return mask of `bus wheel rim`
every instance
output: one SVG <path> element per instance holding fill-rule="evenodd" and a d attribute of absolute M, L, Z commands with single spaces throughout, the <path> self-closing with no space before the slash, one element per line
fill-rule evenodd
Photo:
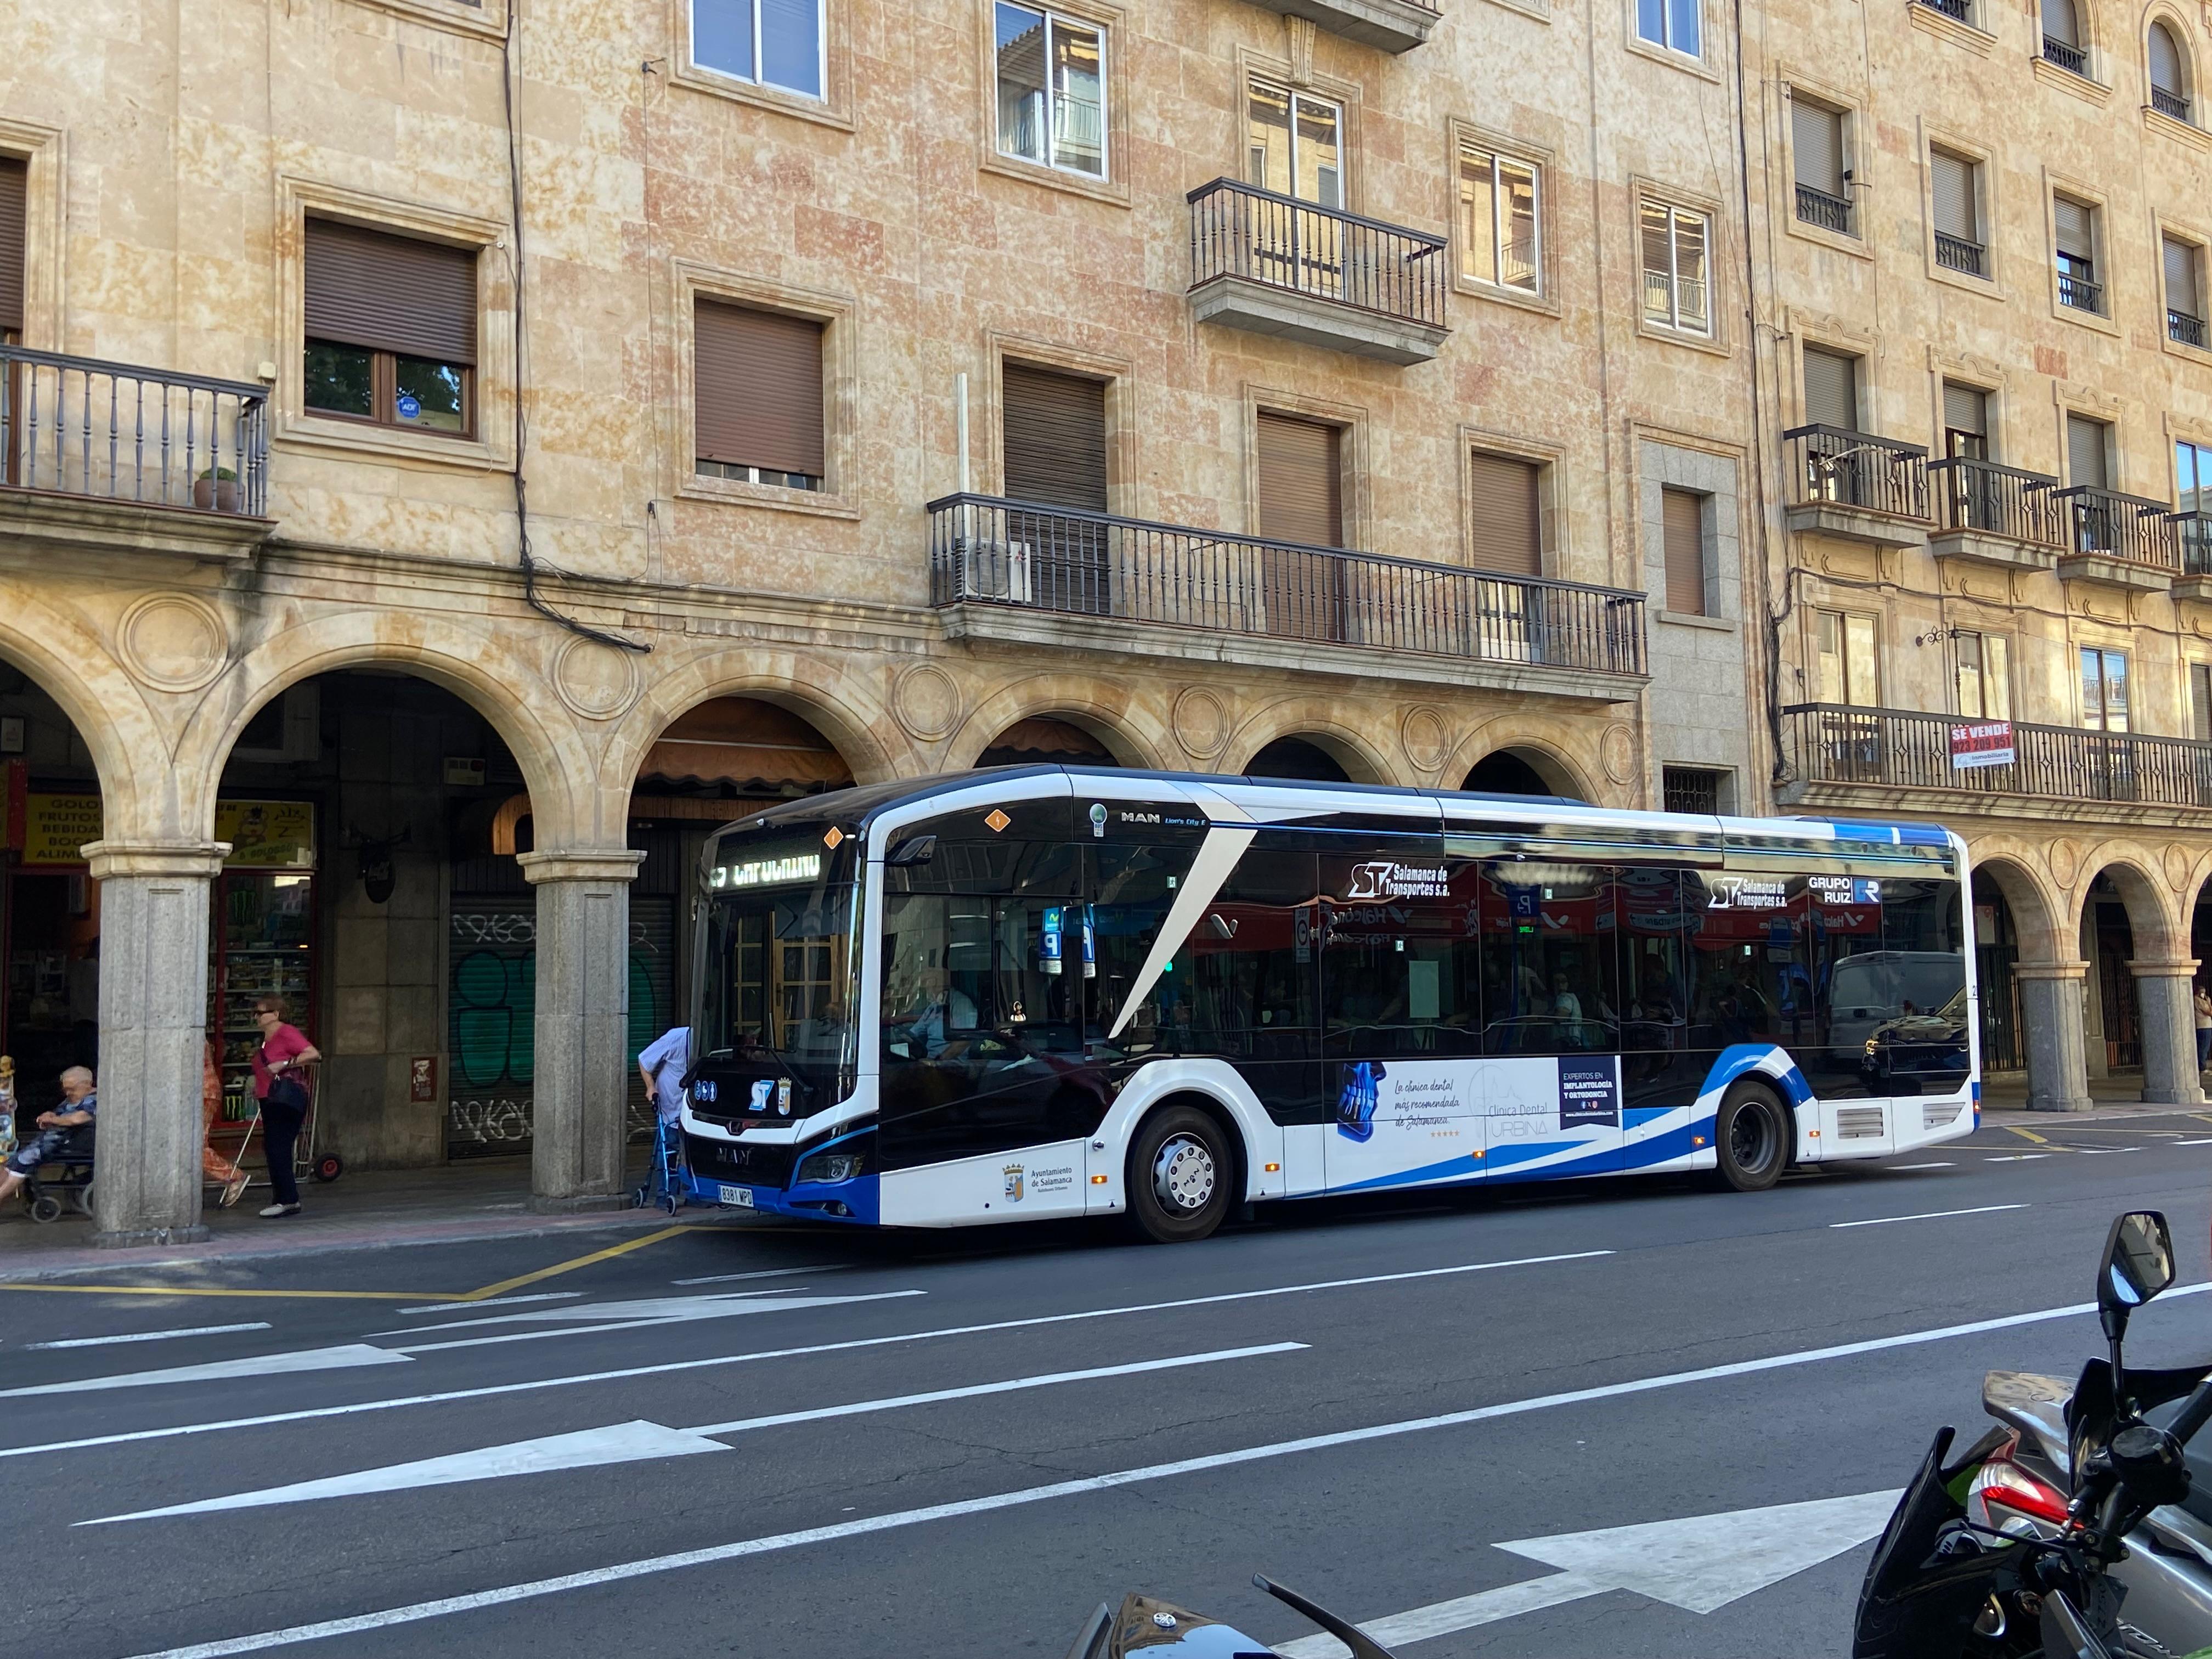
<path fill-rule="evenodd" d="M 1740 1168 L 1753 1171 L 1763 1169 L 1769 1159 L 1771 1127 L 1765 1114 L 1755 1107 L 1747 1107 L 1737 1113 L 1730 1126 L 1730 1149 Z"/>
<path fill-rule="evenodd" d="M 1216 1181 L 1215 1160 L 1209 1148 L 1194 1135 L 1177 1133 L 1163 1143 L 1153 1165 L 1153 1185 L 1158 1197 L 1169 1208 L 1188 1214 L 1202 1210 L 1212 1196 Z"/>

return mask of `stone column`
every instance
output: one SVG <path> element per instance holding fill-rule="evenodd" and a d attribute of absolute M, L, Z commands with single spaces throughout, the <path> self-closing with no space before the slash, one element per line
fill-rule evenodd
<path fill-rule="evenodd" d="M 533 852 L 517 860 L 536 891 L 535 1076 L 533 1092 L 532 1208 L 543 1211 L 612 1209 L 625 1204 L 624 1115 L 628 1091 L 629 888 L 645 854 L 626 848 Z"/>
<path fill-rule="evenodd" d="M 2195 1042 L 2192 988 L 2197 962 L 2192 959 L 2136 959 L 2128 965 L 2136 982 L 2144 1069 L 2142 1099 L 2147 1103 L 2194 1106 L 2203 1103 Z"/>
<path fill-rule="evenodd" d="M 2028 1106 L 2031 1110 L 2058 1112 L 2089 1110 L 2094 1103 L 2087 1091 L 2084 1030 L 2084 992 L 2087 963 L 2075 960 L 2021 962 L 2014 969 L 2020 988 L 2027 1053 Z"/>
<path fill-rule="evenodd" d="M 200 1218 L 203 1048 L 207 1029 L 210 884 L 229 848 L 222 843 L 139 843 L 102 841 L 86 847 L 90 875 L 100 883 L 100 1064 L 94 1243 L 107 1246 L 203 1242 L 209 1235 Z"/>

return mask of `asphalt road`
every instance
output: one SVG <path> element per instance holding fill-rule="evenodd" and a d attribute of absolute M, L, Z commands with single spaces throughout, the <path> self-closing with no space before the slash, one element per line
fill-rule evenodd
<path fill-rule="evenodd" d="M 2098 1340 L 2081 1304 L 2112 1215 L 2153 1205 L 2172 1218 L 2185 1285 L 2206 1281 L 2212 1121 L 2183 1116 L 2006 1133 L 1737 1196 L 1686 1182 L 1618 1182 L 1281 1210 L 1196 1247 L 1139 1248 L 1085 1228 L 878 1236 L 743 1227 L 366 1252 L 134 1277 L 180 1294 L 0 1289 L 0 1512 L 15 1574 L 0 1654 L 394 1656 L 449 1650 L 496 1659 L 645 1651 L 910 1659 L 1061 1654 L 1091 1607 L 1136 1589 L 1222 1617 L 1273 1643 L 1311 1631 L 1250 1584 L 1261 1570 L 1364 1622 L 1516 1584 L 1530 1611 L 1482 1601 L 1487 1621 L 1403 1644 L 1412 1656 L 1844 1654 L 1867 1528 L 1732 1578 L 1731 1550 L 1789 1547 L 1792 1522 L 1753 1516 L 1623 1547 L 1498 1544 L 1885 1492 L 1903 1484 L 1938 1423 L 1978 1431 L 1980 1376 L 1994 1366 L 2072 1373 Z M 2182 1362 L 2212 1349 L 2212 1299 L 2188 1294 L 2146 1310 L 2130 1350 L 2140 1363 Z M 1592 1549 L 1648 1568 L 1637 1589 L 1553 1579 Z"/>

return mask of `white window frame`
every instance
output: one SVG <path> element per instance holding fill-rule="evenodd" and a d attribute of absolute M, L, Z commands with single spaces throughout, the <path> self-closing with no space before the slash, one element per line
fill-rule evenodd
<path fill-rule="evenodd" d="M 702 74 L 718 76 L 740 85 L 755 86 L 793 97 L 827 104 L 829 90 L 829 0 L 814 0 L 817 20 L 817 88 L 811 91 L 765 78 L 763 72 L 762 0 L 741 0 L 750 5 L 752 22 L 752 61 L 755 72 L 749 76 L 702 60 L 698 55 L 698 0 L 689 0 L 689 55 L 691 66 Z M 724 3 L 738 3 L 740 0 L 724 0 Z"/>
<path fill-rule="evenodd" d="M 1114 157 L 1110 134 L 1111 64 L 1109 27 L 1103 23 L 1024 0 L 1004 0 L 1017 9 L 1042 15 L 1046 30 L 1043 56 L 1047 113 L 1043 125 L 1046 154 L 1042 160 L 1008 150 L 1000 143 L 999 102 L 994 82 L 992 99 L 994 129 L 992 137 L 994 153 L 1003 161 L 1042 167 L 1069 177 L 1097 184 L 1112 179 Z M 1097 173 L 1061 164 L 1056 158 L 1056 135 L 1051 114 L 1054 95 L 1051 79 L 1053 32 L 1064 27 L 1095 35 L 1098 40 L 1099 80 L 1099 167 Z M 990 10 L 994 27 L 1000 0 L 994 0 Z"/>
<path fill-rule="evenodd" d="M 1639 0 L 1630 0 L 1632 36 L 1642 43 L 1693 61 L 1704 63 L 1703 46 L 1705 35 L 1702 0 L 1687 0 L 1697 17 L 1698 45 L 1695 50 L 1684 48 L 1674 40 L 1674 13 L 1677 0 L 1658 0 L 1662 37 L 1655 39 L 1643 32 L 1642 7 Z"/>
<path fill-rule="evenodd" d="M 1464 180 L 1468 164 L 1479 157 L 1487 157 L 1491 177 L 1492 273 L 1486 276 L 1470 272 L 1466 266 L 1474 249 L 1463 250 L 1460 274 L 1466 280 L 1486 289 L 1527 298 L 1546 296 L 1548 288 L 1546 268 L 1547 245 L 1544 230 L 1547 185 L 1545 164 L 1540 161 L 1469 137 L 1459 145 L 1460 182 Z M 1534 184 L 1534 197 L 1532 220 L 1534 247 L 1531 263 L 1535 281 L 1531 288 L 1504 281 L 1501 273 L 1506 236 L 1498 169 L 1506 161 L 1528 169 Z"/>
<path fill-rule="evenodd" d="M 1648 194 L 1638 200 L 1638 315 L 1646 325 L 1705 340 L 1717 337 L 1715 290 L 1714 215 L 1705 209 L 1689 207 Z M 1684 217 L 1695 217 L 1702 222 L 1705 238 L 1705 321 L 1702 327 L 1680 321 L 1678 222 Z M 1644 264 L 1642 243 L 1643 216 L 1650 208 L 1663 209 L 1668 214 L 1668 317 L 1664 319 L 1654 318 L 1644 304 L 1642 288 L 1649 271 Z"/>
<path fill-rule="evenodd" d="M 1285 193 L 1289 198 L 1322 211 L 1349 212 L 1350 144 L 1346 100 L 1328 92 L 1309 89 L 1273 71 L 1254 67 L 1244 76 L 1240 143 L 1245 152 L 1243 171 L 1249 174 L 1251 96 L 1254 89 L 1261 85 L 1285 94 L 1288 116 L 1288 155 L 1289 188 Z M 1334 204 L 1297 196 L 1299 161 L 1298 111 L 1302 104 L 1330 109 L 1334 112 L 1337 137 L 1336 201 Z"/>

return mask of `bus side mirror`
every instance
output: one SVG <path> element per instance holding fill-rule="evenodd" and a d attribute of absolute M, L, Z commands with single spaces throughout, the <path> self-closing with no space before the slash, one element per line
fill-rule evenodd
<path fill-rule="evenodd" d="M 2101 1323 L 2108 1339 L 2117 1342 L 2124 1334 L 2131 1309 L 2150 1300 L 2172 1285 L 2175 1274 L 2168 1222 L 2160 1212 L 2146 1211 L 2123 1213 L 2112 1224 L 2096 1287 Z"/>
<path fill-rule="evenodd" d="M 888 852 L 885 861 L 888 867 L 908 867 L 927 864 L 933 860 L 937 849 L 938 837 L 932 833 L 908 837 L 901 842 Z"/>

